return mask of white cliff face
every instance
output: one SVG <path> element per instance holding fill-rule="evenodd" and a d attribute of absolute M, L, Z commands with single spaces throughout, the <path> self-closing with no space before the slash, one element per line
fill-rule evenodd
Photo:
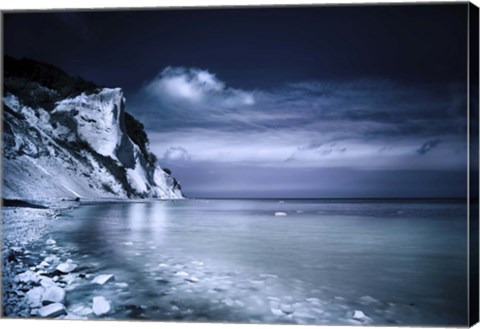
<path fill-rule="evenodd" d="M 117 89 L 104 89 L 97 94 L 88 95 L 82 94 L 72 99 L 66 99 L 58 103 L 52 113 L 59 114 L 70 115 L 74 119 L 77 126 L 75 131 L 71 131 L 72 137 L 79 138 L 87 143 L 98 153 L 104 156 L 110 157 L 115 160 L 119 160 L 116 154 L 122 143 L 132 144 L 128 138 L 122 138 L 126 133 L 120 125 L 120 118 L 124 115 L 123 108 L 125 100 L 121 91 L 118 87 Z"/>
<path fill-rule="evenodd" d="M 167 199 L 182 198 L 181 192 L 177 187 L 175 181 L 151 160 L 146 159 L 140 148 L 129 138 L 125 125 L 124 107 L 125 101 L 121 90 L 104 88 L 97 93 L 88 95 L 84 94 L 58 102 L 53 110 L 48 112 L 41 108 L 32 108 L 24 105 L 11 93 L 4 98 L 4 149 L 3 198 L 37 199 L 76 198 L 94 199 L 101 198 L 162 198 Z"/>

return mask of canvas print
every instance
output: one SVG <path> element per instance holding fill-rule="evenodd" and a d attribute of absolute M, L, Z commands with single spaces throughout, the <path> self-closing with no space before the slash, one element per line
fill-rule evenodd
<path fill-rule="evenodd" d="M 2 316 L 6 318 L 53 318 L 58 320 L 144 320 L 186 322 L 385 326 L 468 326 L 478 321 L 478 8 L 467 2 L 457 3 L 176 8 L 33 11 L 3 11 L 2 103 Z"/>

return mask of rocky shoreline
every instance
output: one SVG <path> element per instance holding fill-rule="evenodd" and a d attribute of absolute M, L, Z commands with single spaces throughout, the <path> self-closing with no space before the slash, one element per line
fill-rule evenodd
<path fill-rule="evenodd" d="M 91 266 L 82 266 L 76 261 L 69 258 L 70 254 L 59 246 L 56 241 L 46 236 L 46 229 L 47 221 L 58 220 L 61 215 L 60 211 L 46 208 L 3 207 L 3 232 L 2 271 L 3 275 L 2 294 L 2 315 L 11 318 L 28 318 L 32 317 L 68 319 L 87 319 L 108 316 L 113 310 L 112 302 L 103 296 L 99 295 L 83 303 L 69 303 L 68 295 L 78 287 L 103 285 L 114 280 L 114 275 L 106 273 L 93 276 Z M 120 289 L 125 289 L 129 285 L 125 283 L 114 283 Z"/>

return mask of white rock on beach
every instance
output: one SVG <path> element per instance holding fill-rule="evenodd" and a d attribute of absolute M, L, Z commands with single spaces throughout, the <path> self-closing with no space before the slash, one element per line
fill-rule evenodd
<path fill-rule="evenodd" d="M 44 276 L 39 276 L 41 277 L 41 281 L 40 282 L 41 286 L 45 288 L 53 286 L 57 286 L 56 285 L 55 281 L 51 278 Z"/>
<path fill-rule="evenodd" d="M 64 305 L 60 303 L 53 303 L 39 309 L 37 313 L 40 317 L 54 317 L 67 314 Z"/>
<path fill-rule="evenodd" d="M 114 279 L 114 275 L 112 274 L 102 274 L 97 276 L 91 281 L 91 282 L 95 284 L 103 285 L 109 281 Z"/>
<path fill-rule="evenodd" d="M 14 278 L 15 282 L 29 283 L 30 282 L 36 283 L 40 281 L 41 278 L 35 273 L 32 271 L 30 270 L 26 270 L 28 271 L 19 274 Z"/>
<path fill-rule="evenodd" d="M 45 261 L 43 261 L 36 267 L 39 268 L 45 268 L 51 265 L 47 262 Z"/>
<path fill-rule="evenodd" d="M 70 285 L 74 283 L 77 278 L 77 276 L 75 274 L 71 273 L 64 275 L 61 277 L 61 281 L 68 285 Z"/>
<path fill-rule="evenodd" d="M 76 264 L 69 262 L 64 262 L 66 263 L 62 263 L 57 266 L 56 269 L 57 270 L 63 273 L 69 273 L 73 271 L 78 267 Z"/>
<path fill-rule="evenodd" d="M 92 308 L 93 312 L 96 316 L 99 316 L 104 315 L 110 312 L 111 308 L 111 303 L 105 297 L 101 296 L 95 296 L 97 297 L 93 297 L 93 304 Z"/>
<path fill-rule="evenodd" d="M 27 301 L 31 308 L 37 307 L 41 307 L 42 305 L 42 301 L 41 303 L 43 292 L 44 294 L 44 288 L 40 287 L 34 287 L 26 293 L 26 295 Z"/>
<path fill-rule="evenodd" d="M 287 213 L 285 212 L 275 212 L 274 215 L 277 216 L 287 216 Z"/>
<path fill-rule="evenodd" d="M 57 286 L 51 286 L 46 288 L 45 287 L 45 291 L 42 296 L 42 302 L 44 305 L 54 303 L 63 303 L 66 295 L 65 290 Z"/>
<path fill-rule="evenodd" d="M 15 253 L 21 253 L 23 250 L 23 248 L 21 247 L 11 247 L 10 250 Z"/>

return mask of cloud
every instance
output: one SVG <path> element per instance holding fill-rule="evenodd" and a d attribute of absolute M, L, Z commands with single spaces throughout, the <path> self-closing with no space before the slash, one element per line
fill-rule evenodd
<path fill-rule="evenodd" d="M 423 155 L 427 154 L 429 152 L 438 145 L 441 141 L 440 139 L 434 139 L 436 140 L 431 140 L 424 143 L 421 147 L 416 150 L 417 153 Z"/>
<path fill-rule="evenodd" d="M 350 168 L 366 170 L 426 169 L 435 168 L 441 170 L 463 167 L 465 161 L 454 152 L 465 152 L 465 140 L 463 107 L 465 103 L 463 89 L 456 84 L 413 84 L 405 85 L 388 80 L 370 79 L 351 81 L 311 81 L 286 84 L 278 88 L 249 90 L 230 88 L 228 84 L 209 71 L 192 68 L 168 67 L 142 89 L 134 100 L 132 108 L 148 129 L 152 151 L 162 156 L 161 161 L 171 162 L 188 160 L 192 163 L 207 162 L 252 165 L 265 167 L 280 165 L 285 167 Z M 418 157 L 417 154 L 427 154 L 441 141 L 443 146 L 427 157 Z"/>
<path fill-rule="evenodd" d="M 253 94 L 239 89 L 229 88 L 213 74 L 205 70 L 194 68 L 172 67 L 167 67 L 154 79 L 145 87 L 145 92 L 149 95 L 161 101 L 179 102 L 180 103 L 185 102 L 198 107 L 212 107 L 233 108 L 252 105 L 255 104 L 255 98 Z"/>
<path fill-rule="evenodd" d="M 188 161 L 192 158 L 188 152 L 185 148 L 178 146 L 176 147 L 169 147 L 165 152 L 163 155 L 162 160 L 169 161 Z"/>

